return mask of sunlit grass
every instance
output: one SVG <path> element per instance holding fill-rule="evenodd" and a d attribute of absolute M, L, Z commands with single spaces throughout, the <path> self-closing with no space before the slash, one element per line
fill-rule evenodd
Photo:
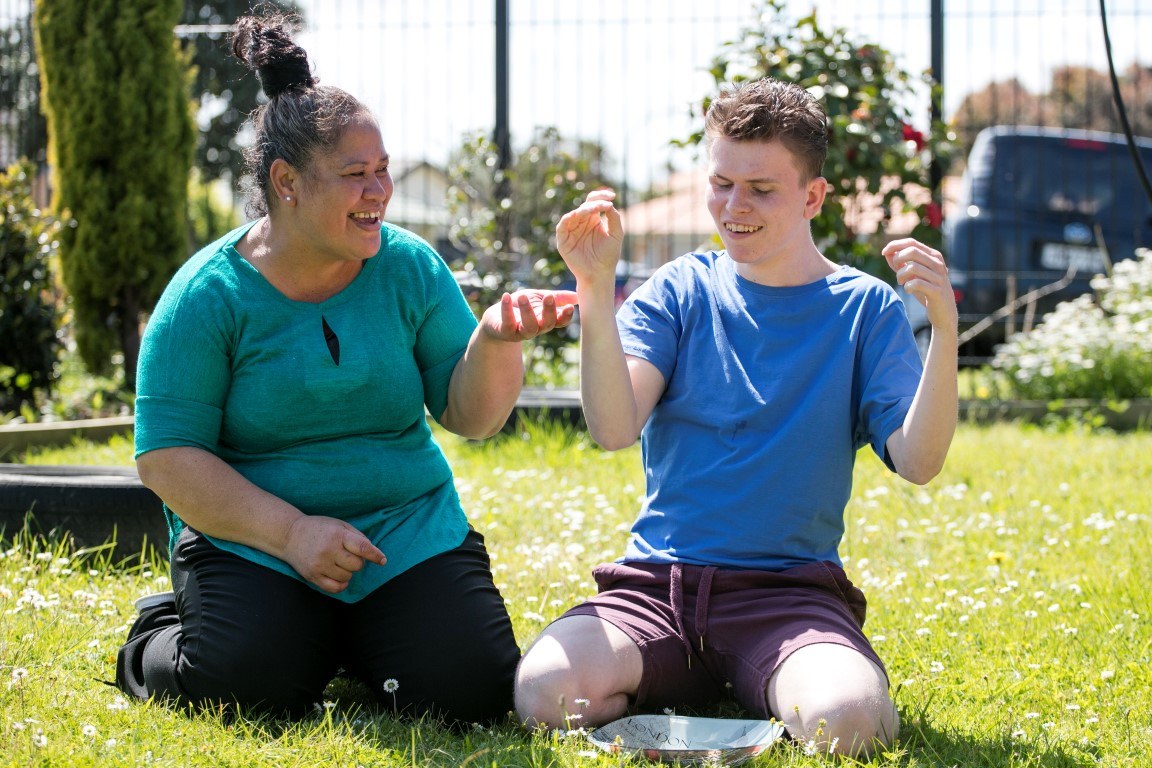
<path fill-rule="evenodd" d="M 904 725 L 901 741 L 868 766 L 1145 766 L 1152 746 L 1152 606 L 1146 588 L 1152 578 L 1152 495 L 1147 491 L 1152 435 L 1041 431 L 1035 427 L 961 427 L 943 475 L 923 489 L 892 476 L 868 451 L 860 454 L 843 550 L 849 575 L 869 594 L 868 632 L 887 664 Z M 362 691 L 335 685 L 328 693 L 333 705 L 300 723 L 236 720 L 123 702 L 117 691 L 97 681 L 112 678 L 114 656 L 131 620 L 135 596 L 167 587 L 164 563 L 82 560 L 49 545 L 24 539 L 8 544 L 0 565 L 0 765 L 329 766 L 614 766 L 632 763 L 597 754 L 582 735 L 527 734 L 512 723 L 458 734 L 432 722 L 407 723 L 374 713 Z M 592 593 L 591 566 L 618 555 L 644 485 L 637 448 L 605 454 L 576 429 L 537 425 L 481 444 L 437 434 L 456 472 L 460 494 L 473 525 L 485 534 L 522 648 L 563 609 Z M 784 744 L 749 765 L 817 766 L 828 763 Z M 130 441 L 106 449 L 79 448 L 84 463 L 131 463 Z M 36 461 L 68 463 L 65 453 L 37 453 Z"/>
<path fill-rule="evenodd" d="M 86 440 L 76 439 L 69 446 L 35 446 L 30 448 L 19 458 L 20 463 L 42 465 L 85 465 L 108 466 L 128 466 L 133 464 L 133 440 L 131 435 L 114 435 L 106 442 L 100 443 Z"/>

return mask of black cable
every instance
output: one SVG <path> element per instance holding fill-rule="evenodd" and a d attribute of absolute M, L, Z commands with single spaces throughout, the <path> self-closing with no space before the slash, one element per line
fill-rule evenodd
<path fill-rule="evenodd" d="M 1114 100 L 1132 159 L 1145 192 L 1150 203 L 1152 203 L 1152 187 L 1136 144 L 1123 101 L 1113 59 L 1112 50 L 1106 15 L 1105 0 L 1099 0 L 1100 12 L 1107 58 Z"/>

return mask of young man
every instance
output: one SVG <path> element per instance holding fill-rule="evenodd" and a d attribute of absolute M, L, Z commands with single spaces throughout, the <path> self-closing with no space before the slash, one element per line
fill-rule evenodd
<path fill-rule="evenodd" d="M 796 86 L 765 78 L 723 93 L 708 110 L 709 207 L 726 250 L 688 254 L 663 267 L 613 316 L 613 283 L 624 232 L 610 190 L 595 191 L 557 226 L 558 249 L 576 278 L 581 316 L 581 389 L 587 423 L 594 439 L 607 450 L 625 448 L 642 435 L 647 492 L 623 557 L 594 571 L 600 593 L 551 624 L 527 652 L 517 672 L 517 714 L 528 725 L 595 727 L 631 710 L 706 705 L 732 696 L 749 712 L 783 721 L 792 736 L 844 754 L 865 754 L 896 737 L 898 720 L 882 663 L 862 633 L 866 600 L 844 575 L 838 554 L 856 450 L 867 444 L 897 473 L 916 484 L 930 481 L 942 467 L 956 425 L 956 308 L 942 255 L 912 239 L 894 241 L 882 251 L 902 286 L 925 305 L 934 332 L 923 368 L 900 300 L 888 284 L 823 257 L 812 239 L 809 222 L 821 209 L 828 185 L 820 173 L 827 149 L 827 118 L 815 99 Z"/>

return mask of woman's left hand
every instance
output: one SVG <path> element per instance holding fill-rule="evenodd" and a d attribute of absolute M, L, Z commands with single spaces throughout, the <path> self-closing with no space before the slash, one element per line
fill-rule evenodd
<path fill-rule="evenodd" d="M 481 317 L 480 325 L 484 334 L 491 338 L 504 341 L 517 342 L 527 340 L 557 328 L 565 327 L 573 320 L 577 299 L 575 291 L 522 289 L 511 294 L 505 293 L 499 303 L 488 308 Z"/>

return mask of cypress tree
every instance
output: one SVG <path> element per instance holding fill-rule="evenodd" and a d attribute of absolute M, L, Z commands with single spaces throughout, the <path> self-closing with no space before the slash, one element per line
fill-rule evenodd
<path fill-rule="evenodd" d="M 109 370 L 114 351 L 121 351 L 127 387 L 134 388 L 142 318 L 153 306 L 164 286 L 185 256 L 185 208 L 195 137 L 189 89 L 189 67 L 172 33 L 183 8 L 182 0 L 36 0 L 34 21 L 41 64 L 42 96 L 48 123 L 55 211 L 68 212 L 75 223 L 61 237 L 62 279 L 72 299 L 73 320 L 78 351 L 86 366 L 95 373 Z"/>

